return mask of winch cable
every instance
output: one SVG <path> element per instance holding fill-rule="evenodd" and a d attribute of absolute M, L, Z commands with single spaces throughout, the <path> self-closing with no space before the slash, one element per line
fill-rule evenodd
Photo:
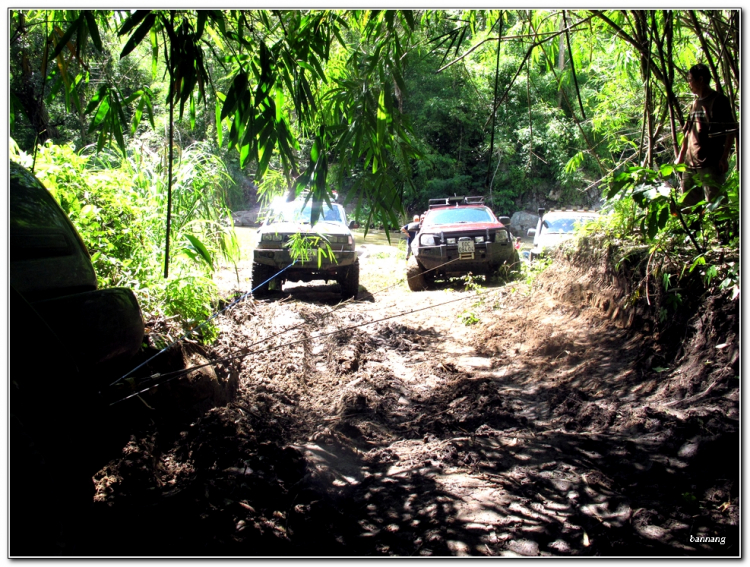
<path fill-rule="evenodd" d="M 301 323 L 281 330 L 258 341 L 242 347 L 244 349 L 248 349 L 272 339 L 290 332 L 309 326 L 311 322 L 305 321 Z M 353 297 L 339 303 L 334 308 L 320 315 L 317 320 L 324 319 L 343 307 L 351 304 L 354 300 Z M 403 278 L 391 285 L 374 292 L 370 292 L 364 297 L 373 297 L 378 294 L 388 290 L 412 278 Z M 438 269 L 458 260 L 457 258 L 438 266 L 424 271 L 423 273 Z"/>
<path fill-rule="evenodd" d="M 411 278 L 404 278 L 397 281 L 396 283 L 379 290 L 375 292 L 368 292 L 362 299 L 369 297 L 374 297 L 375 294 L 381 293 L 399 285 L 404 282 L 414 278 L 415 276 Z M 459 260 L 458 257 L 432 268 L 423 271 L 421 275 L 423 275 L 429 272 L 443 268 L 443 267 Z"/>
<path fill-rule="evenodd" d="M 223 312 L 231 308 L 251 294 L 259 288 L 272 280 L 295 264 L 298 260 L 294 260 L 291 264 L 287 266 L 254 288 L 242 295 L 220 310 L 216 312 L 199 324 L 189 330 L 180 337 L 128 372 L 110 384 L 110 387 L 125 379 L 131 375 L 136 371 L 156 358 L 165 352 L 173 346 L 183 340 L 215 318 Z"/>
<path fill-rule="evenodd" d="M 306 321 L 301 323 L 281 330 L 260 340 L 245 346 L 237 350 L 245 350 L 273 339 L 288 333 L 305 327 L 310 326 L 310 322 Z M 324 319 L 343 307 L 349 305 L 353 302 L 354 298 L 350 298 L 339 303 L 332 309 L 321 315 L 317 320 Z M 412 278 L 402 278 L 396 283 L 381 289 L 375 292 L 371 292 L 364 297 L 370 297 L 388 290 Z M 454 259 L 429 270 L 425 270 L 424 273 L 441 268 L 459 259 Z M 150 376 L 144 379 L 150 379 Z"/>
<path fill-rule="evenodd" d="M 392 315 L 364 323 L 345 327 L 332 331 L 263 349 L 228 356 L 188 368 L 162 374 L 158 373 L 151 375 L 147 380 L 154 380 L 167 378 L 109 404 L 111 406 L 136 396 L 185 375 L 206 367 L 241 359 L 252 355 L 265 353 L 313 340 L 357 329 L 366 326 L 430 309 L 444 306 L 456 302 L 483 296 L 496 291 L 493 289 L 467 296 L 453 299 L 437 304 L 433 304 Z M 242 351 L 247 351 L 248 347 L 244 347 Z"/>
<path fill-rule="evenodd" d="M 148 363 L 179 342 L 185 339 L 194 331 L 198 329 L 223 312 L 229 309 L 241 301 L 254 291 L 277 276 L 284 271 L 296 263 L 296 261 L 285 268 L 223 308 L 201 323 L 136 367 L 109 385 L 111 387 L 123 380 Z M 247 349 L 282 335 L 300 329 L 310 324 L 307 321 L 302 323 L 282 330 L 242 348 Z M 366 297 L 372 297 L 377 294 L 388 290 L 412 278 L 404 278 L 391 285 L 374 292 L 369 293 Z M 345 301 L 341 302 L 332 309 L 322 316 L 327 317 L 342 307 L 351 303 L 354 298 L 350 298 Z M 458 260 L 458 258 L 456 258 L 421 273 L 423 274 L 439 269 Z M 150 380 L 152 377 L 145 377 L 144 381 Z"/>

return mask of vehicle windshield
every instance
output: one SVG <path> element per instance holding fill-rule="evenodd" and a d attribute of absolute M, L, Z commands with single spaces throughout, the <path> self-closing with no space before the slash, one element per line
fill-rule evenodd
<path fill-rule="evenodd" d="M 488 209 L 484 208 L 448 208 L 448 209 L 432 211 L 425 219 L 424 224 L 429 226 L 462 223 L 494 222 L 494 219 Z"/>
<path fill-rule="evenodd" d="M 309 223 L 311 218 L 311 211 L 313 203 L 309 201 L 305 204 L 301 201 L 293 201 L 276 204 L 269 212 L 265 222 L 270 223 L 285 222 L 304 223 Z M 337 206 L 330 206 L 325 203 L 321 203 L 322 208 L 319 221 L 323 221 L 344 222 Z"/>
<path fill-rule="evenodd" d="M 544 232 L 553 233 L 572 233 L 576 227 L 585 224 L 595 219 L 589 216 L 577 216 L 575 217 L 569 217 L 547 218 L 544 219 Z"/>

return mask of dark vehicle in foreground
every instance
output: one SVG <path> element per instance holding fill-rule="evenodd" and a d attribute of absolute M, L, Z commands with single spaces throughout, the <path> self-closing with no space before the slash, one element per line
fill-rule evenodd
<path fill-rule="evenodd" d="M 99 393 L 141 348 L 144 327 L 138 303 L 131 290 L 123 288 L 98 289 L 96 276 L 88 251 L 70 220 L 52 196 L 33 174 L 12 161 L 9 168 L 10 194 L 9 333 L 10 337 L 9 416 L 10 436 L 10 556 L 57 554 L 56 542 L 59 531 L 91 503 L 97 452 L 111 435 L 108 407 Z"/>
<path fill-rule="evenodd" d="M 408 285 L 412 291 L 428 289 L 435 279 L 471 273 L 489 275 L 498 270 L 501 266 L 517 264 L 519 260 L 518 253 L 514 246 L 514 239 L 509 229 L 510 219 L 506 217 L 497 218 L 484 203 L 484 197 L 462 196 L 437 199 L 431 199 L 418 233 L 412 244 L 412 254 L 407 264 Z"/>
<path fill-rule="evenodd" d="M 258 232 L 258 241 L 253 258 L 252 283 L 255 297 L 266 295 L 273 286 L 280 291 L 285 281 L 298 281 L 309 282 L 314 280 L 337 281 L 340 285 L 342 299 L 356 298 L 359 286 L 359 264 L 355 249 L 355 242 L 343 207 L 336 203 L 314 202 L 309 199 L 301 198 L 291 202 L 275 201 L 266 213 L 266 217 Z M 306 259 L 299 259 L 295 262 L 291 255 L 290 244 L 295 234 L 312 237 L 318 240 Z M 321 208 L 318 219 L 313 226 L 310 221 L 313 206 Z"/>
<path fill-rule="evenodd" d="M 97 289 L 97 280 L 91 260 L 83 242 L 70 220 L 45 187 L 28 171 L 18 164 L 10 162 L 10 272 L 11 307 L 30 308 L 63 347 L 79 371 L 100 374 L 133 356 L 140 348 L 143 337 L 144 327 L 138 303 L 131 290 L 124 288 Z"/>

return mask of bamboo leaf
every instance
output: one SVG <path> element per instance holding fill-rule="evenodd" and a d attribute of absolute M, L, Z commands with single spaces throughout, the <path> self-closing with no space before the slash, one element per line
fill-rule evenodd
<path fill-rule="evenodd" d="M 107 96 L 108 88 L 105 84 L 100 86 L 97 92 L 88 104 L 84 114 L 88 114 L 94 110 L 98 106 L 102 99 L 103 99 Z"/>
<path fill-rule="evenodd" d="M 385 142 L 385 130 L 388 117 L 389 117 L 387 111 L 385 104 L 385 90 L 381 88 L 379 95 L 377 107 L 377 137 L 375 141 L 376 147 L 382 147 Z"/>
<path fill-rule="evenodd" d="M 191 91 L 189 98 L 189 105 L 190 121 L 191 129 L 195 130 L 196 118 L 196 113 L 195 102 L 194 97 Z"/>
<path fill-rule="evenodd" d="M 58 42 L 50 57 L 51 59 L 55 59 L 62 51 L 64 47 L 68 44 L 74 33 L 78 30 L 81 25 L 83 21 L 83 16 L 79 15 L 70 25 L 70 26 L 62 37 Z"/>
<path fill-rule="evenodd" d="M 87 10 L 83 12 L 86 19 L 88 31 L 95 46 L 98 51 L 102 53 L 103 49 L 102 42 L 93 12 Z"/>
<path fill-rule="evenodd" d="M 196 40 L 199 40 L 202 36 L 204 31 L 206 20 L 208 15 L 207 11 L 203 10 L 198 10 L 197 15 L 197 27 L 195 35 Z"/>
<path fill-rule="evenodd" d="M 408 28 L 413 31 L 415 26 L 414 15 L 412 10 L 401 10 L 400 12 L 403 17 L 406 21 Z"/>
<path fill-rule="evenodd" d="M 156 13 L 150 12 L 145 18 L 143 22 L 128 40 L 121 53 L 120 58 L 124 57 L 132 51 L 142 40 L 150 30 L 155 22 L 156 18 Z"/>
<path fill-rule="evenodd" d="M 578 170 L 583 164 L 585 157 L 585 151 L 580 151 L 573 156 L 566 164 L 563 170 L 567 173 L 572 173 Z"/>
<path fill-rule="evenodd" d="M 197 254 L 200 259 L 204 261 L 209 268 L 213 271 L 214 269 L 213 257 L 204 244 L 199 239 L 194 236 L 189 234 L 184 234 L 185 238 L 189 241 L 189 245 L 188 249 Z"/>
<path fill-rule="evenodd" d="M 101 103 L 96 114 L 92 120 L 89 128 L 88 133 L 92 133 L 94 131 L 103 123 L 105 119 L 108 115 L 110 110 L 109 101 L 109 96 L 101 101 Z"/>
<path fill-rule="evenodd" d="M 150 10 L 137 10 L 124 22 L 121 28 L 117 34 L 121 36 L 126 34 L 132 29 L 146 18 L 151 12 Z"/>
<path fill-rule="evenodd" d="M 242 71 L 236 75 L 228 92 L 222 109 L 221 116 L 222 120 L 234 112 L 243 95 L 248 92 L 248 76 L 246 72 Z"/>
<path fill-rule="evenodd" d="M 133 123 L 131 127 L 131 134 L 134 135 L 140 122 L 142 115 L 144 104 L 145 104 L 143 98 L 141 98 L 134 114 Z"/>
<path fill-rule="evenodd" d="M 158 40 L 156 30 L 153 26 L 149 32 L 150 38 L 152 55 L 151 66 L 151 73 L 152 81 L 157 79 L 157 74 L 158 52 Z"/>
<path fill-rule="evenodd" d="M 250 146 L 249 144 L 245 144 L 240 147 L 240 168 L 244 167 L 244 165 L 249 155 L 250 151 Z"/>
<path fill-rule="evenodd" d="M 221 115 L 222 99 L 220 97 L 221 93 L 217 92 L 215 107 L 215 117 L 217 136 L 217 140 L 219 148 L 221 148 L 223 144 L 223 131 Z"/>

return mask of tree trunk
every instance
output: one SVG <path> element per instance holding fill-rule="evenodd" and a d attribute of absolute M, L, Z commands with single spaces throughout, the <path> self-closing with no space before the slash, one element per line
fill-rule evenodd
<path fill-rule="evenodd" d="M 559 35 L 559 40 L 558 67 L 561 75 L 564 70 L 565 66 L 565 39 L 563 35 Z M 562 108 L 563 98 L 563 87 L 560 83 L 558 93 L 558 108 Z M 560 25 L 560 29 L 563 30 L 564 28 L 564 23 L 561 18 Z"/>

